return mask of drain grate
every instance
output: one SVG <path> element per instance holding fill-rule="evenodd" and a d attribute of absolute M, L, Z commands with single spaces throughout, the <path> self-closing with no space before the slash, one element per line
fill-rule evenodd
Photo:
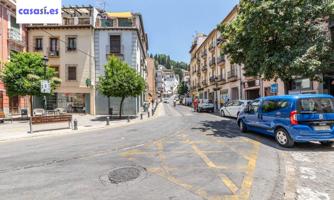
<path fill-rule="evenodd" d="M 124 167 L 115 169 L 111 171 L 108 175 L 109 181 L 114 184 L 117 184 L 134 180 L 138 178 L 143 170 L 142 168 L 130 166 L 128 167 Z"/>

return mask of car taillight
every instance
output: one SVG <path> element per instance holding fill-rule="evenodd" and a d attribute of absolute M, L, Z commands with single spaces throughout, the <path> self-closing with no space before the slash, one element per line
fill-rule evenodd
<path fill-rule="evenodd" d="M 290 114 L 290 121 L 291 125 L 297 125 L 298 124 L 297 115 L 297 111 L 292 111 Z"/>

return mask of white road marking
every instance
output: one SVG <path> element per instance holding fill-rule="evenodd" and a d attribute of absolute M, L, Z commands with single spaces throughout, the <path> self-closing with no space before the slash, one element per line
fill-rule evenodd
<path fill-rule="evenodd" d="M 316 178 L 316 174 L 314 169 L 306 167 L 300 167 L 301 177 L 307 179 L 315 180 Z"/>
<path fill-rule="evenodd" d="M 297 191 L 297 200 L 330 200 L 330 198 L 328 194 L 327 193 L 317 192 L 319 191 L 314 191 L 309 188 L 298 188 Z"/>
<path fill-rule="evenodd" d="M 297 152 L 291 154 L 291 155 L 296 161 L 303 162 L 312 162 L 310 159 L 301 153 L 295 153 Z"/>

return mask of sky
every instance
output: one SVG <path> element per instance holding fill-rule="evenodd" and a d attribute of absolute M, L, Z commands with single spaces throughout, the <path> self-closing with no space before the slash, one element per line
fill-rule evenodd
<path fill-rule="evenodd" d="M 190 59 L 189 51 L 192 43 L 193 37 L 198 33 L 203 33 L 207 34 L 218 25 L 231 10 L 240 0 L 104 0 L 62 0 L 63 5 L 92 5 L 110 11 L 129 11 L 142 13 L 145 31 L 148 35 L 149 43 L 149 53 L 156 54 L 161 53 L 170 55 L 173 60 L 189 63 Z"/>

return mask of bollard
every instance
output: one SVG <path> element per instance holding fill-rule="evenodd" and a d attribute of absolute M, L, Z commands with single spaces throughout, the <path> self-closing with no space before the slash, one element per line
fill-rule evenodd
<path fill-rule="evenodd" d="M 151 112 L 153 117 L 154 115 L 154 109 L 152 107 L 152 111 Z"/>
<path fill-rule="evenodd" d="M 130 116 L 128 116 L 127 118 L 128 124 L 130 121 Z"/>
<path fill-rule="evenodd" d="M 141 113 L 140 116 L 141 120 L 143 120 L 143 113 Z"/>
<path fill-rule="evenodd" d="M 32 123 L 32 117 L 30 117 L 29 124 L 30 130 L 30 134 L 34 133 L 33 132 Z"/>
<path fill-rule="evenodd" d="M 76 118 L 73 122 L 73 130 L 78 130 L 78 122 Z"/>
<path fill-rule="evenodd" d="M 106 117 L 106 125 L 109 126 L 110 124 L 110 117 Z"/>
<path fill-rule="evenodd" d="M 148 112 L 148 118 L 150 118 L 150 112 Z"/>

